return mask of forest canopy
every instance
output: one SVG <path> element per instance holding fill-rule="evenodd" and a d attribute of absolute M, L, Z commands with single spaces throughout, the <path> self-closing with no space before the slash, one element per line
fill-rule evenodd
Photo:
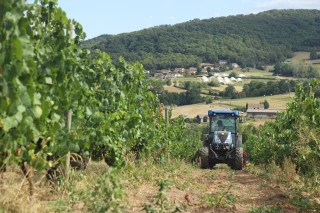
<path fill-rule="evenodd" d="M 92 49 L 101 49 L 110 55 L 113 61 L 117 61 L 119 56 L 123 56 L 128 62 L 134 62 L 138 61 L 142 63 L 145 69 L 152 70 L 156 70 L 177 67 L 182 67 L 186 68 L 199 66 L 201 62 L 207 62 L 212 63 L 216 62 L 220 59 L 238 63 L 241 67 L 254 67 L 257 63 L 261 64 L 272 64 L 282 61 L 291 56 L 293 51 L 318 51 L 320 48 L 320 10 L 291 9 L 289 10 L 272 10 L 255 14 L 221 17 L 201 20 L 197 19 L 174 25 L 162 25 L 130 33 L 126 33 L 115 35 L 103 35 L 83 42 L 83 48 Z"/>

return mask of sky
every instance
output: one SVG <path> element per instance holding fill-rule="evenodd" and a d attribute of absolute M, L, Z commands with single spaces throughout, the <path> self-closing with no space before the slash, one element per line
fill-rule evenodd
<path fill-rule="evenodd" d="M 320 10 L 320 0 L 58 0 L 58 6 L 62 8 L 67 14 L 68 18 L 74 19 L 82 25 L 88 40 L 103 34 L 114 34 L 127 33 L 161 25 L 172 25 L 189 21 L 195 19 L 200 19 L 200 20 L 225 16 L 242 14 L 244 15 L 257 13 L 273 9 L 316 9 Z"/>

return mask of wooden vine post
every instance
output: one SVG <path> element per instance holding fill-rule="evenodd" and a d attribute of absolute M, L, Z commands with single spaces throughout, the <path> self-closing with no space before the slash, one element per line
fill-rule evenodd
<path fill-rule="evenodd" d="M 68 111 L 67 109 L 64 113 L 66 120 L 65 127 L 67 130 L 69 134 L 70 132 L 72 120 L 72 111 L 70 108 Z M 70 150 L 65 157 L 65 162 L 64 171 L 64 175 L 66 179 L 69 179 L 70 162 L 70 159 L 71 155 Z M 71 25 L 70 30 L 70 39 L 72 39 L 73 35 L 73 25 Z"/>
<path fill-rule="evenodd" d="M 66 110 L 64 113 L 66 120 L 65 128 L 70 132 L 72 120 L 72 110 L 70 109 L 71 110 Z M 69 179 L 70 160 L 70 150 L 65 157 L 64 176 L 65 174 L 66 179 Z"/>

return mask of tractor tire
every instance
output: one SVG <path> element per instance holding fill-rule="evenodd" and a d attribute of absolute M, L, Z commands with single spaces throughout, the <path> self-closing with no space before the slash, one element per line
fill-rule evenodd
<path fill-rule="evenodd" d="M 201 168 L 206 169 L 210 167 L 209 160 L 209 149 L 206 145 L 205 147 L 202 147 L 199 152 L 199 159 Z"/>
<path fill-rule="evenodd" d="M 212 169 L 214 169 L 212 168 L 216 165 L 216 161 L 212 159 L 209 159 L 209 168 Z"/>
<path fill-rule="evenodd" d="M 231 167 L 232 169 L 237 170 L 242 170 L 243 166 L 243 148 L 241 147 L 237 147 L 235 151 L 234 161 L 232 166 Z"/>
<path fill-rule="evenodd" d="M 202 138 L 203 136 L 203 146 L 206 147 L 204 146 L 209 146 L 209 134 L 203 134 Z"/>
<path fill-rule="evenodd" d="M 236 144 L 236 148 L 238 148 L 242 147 L 242 135 L 238 136 L 238 138 Z"/>

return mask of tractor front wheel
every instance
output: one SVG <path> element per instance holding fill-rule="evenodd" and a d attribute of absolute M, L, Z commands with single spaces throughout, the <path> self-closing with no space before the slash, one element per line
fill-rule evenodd
<path fill-rule="evenodd" d="M 243 148 L 241 147 L 237 147 L 235 151 L 234 161 L 232 167 L 230 168 L 237 170 L 242 170 L 243 166 Z"/>
<path fill-rule="evenodd" d="M 205 147 L 202 147 L 199 152 L 199 160 L 200 162 L 201 168 L 205 169 L 209 168 L 210 164 L 209 166 L 209 149 L 206 145 Z"/>

